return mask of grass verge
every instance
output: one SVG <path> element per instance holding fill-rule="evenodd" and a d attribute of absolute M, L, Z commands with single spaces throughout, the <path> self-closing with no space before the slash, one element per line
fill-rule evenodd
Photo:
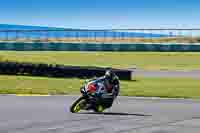
<path fill-rule="evenodd" d="M 189 70 L 200 69 L 200 53 L 194 53 L 190 52 L 186 53 L 182 52 L 130 52 L 68 52 L 44 51 L 43 52 L 39 51 L 4 51 L 0 51 L 0 60 L 6 60 L 24 62 L 42 63 L 53 64 L 60 64 L 71 65 L 86 66 L 90 65 L 91 66 L 110 67 L 121 68 L 128 68 L 136 66 L 141 69 L 152 70 L 159 70 L 163 69 L 168 70 Z"/>
<path fill-rule="evenodd" d="M 184 78 L 147 78 L 137 77 L 137 81 L 121 81 L 121 91 L 120 95 L 127 96 L 136 96 L 153 97 L 157 97 L 180 98 L 200 98 L 200 83 L 198 79 Z M 85 80 L 75 79 L 63 79 L 49 78 L 39 77 L 17 76 L 13 76 L 1 75 L 0 78 L 0 85 L 1 83 L 0 92 L 2 94 L 44 94 L 42 95 L 51 94 L 80 94 L 79 91 L 80 86 L 84 81 Z"/>

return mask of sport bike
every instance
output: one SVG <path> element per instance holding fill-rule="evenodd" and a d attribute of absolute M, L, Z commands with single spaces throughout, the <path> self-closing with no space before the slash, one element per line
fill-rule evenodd
<path fill-rule="evenodd" d="M 97 92 L 97 88 L 102 88 L 102 90 L 98 90 L 99 94 L 100 93 L 104 91 L 103 87 L 95 87 L 93 83 L 93 81 L 88 81 L 86 80 L 83 86 L 80 88 L 81 96 L 77 99 L 75 101 L 71 106 L 70 108 L 70 112 L 75 113 L 77 113 L 81 111 L 82 110 L 93 110 L 95 112 L 103 112 L 106 108 L 106 103 L 102 102 L 102 100 L 100 100 L 96 97 L 98 97 L 96 92 Z M 102 86 L 102 84 L 97 84 L 100 85 Z"/>

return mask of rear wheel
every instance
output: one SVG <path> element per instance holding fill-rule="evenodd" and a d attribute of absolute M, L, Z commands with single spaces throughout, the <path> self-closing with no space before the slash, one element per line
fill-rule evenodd
<path fill-rule="evenodd" d="M 102 113 L 103 112 L 105 108 L 101 105 L 96 105 L 96 107 L 94 111 L 98 113 Z"/>
<path fill-rule="evenodd" d="M 82 97 L 80 97 L 74 102 L 70 108 L 70 112 L 75 113 L 77 113 L 81 111 L 81 103 L 85 101 L 85 99 L 82 95 Z"/>

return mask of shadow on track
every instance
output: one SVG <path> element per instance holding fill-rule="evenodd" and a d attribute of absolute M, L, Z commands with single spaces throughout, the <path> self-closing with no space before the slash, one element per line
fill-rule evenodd
<path fill-rule="evenodd" d="M 126 113 L 112 112 L 105 112 L 101 113 L 91 112 L 85 112 L 83 113 L 77 113 L 80 114 L 89 114 L 93 115 L 91 114 L 100 115 L 112 115 L 115 116 L 113 115 L 122 116 L 152 116 L 152 115 L 138 114 Z"/>

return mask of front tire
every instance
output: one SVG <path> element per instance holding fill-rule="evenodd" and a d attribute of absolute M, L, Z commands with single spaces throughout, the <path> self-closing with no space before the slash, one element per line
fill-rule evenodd
<path fill-rule="evenodd" d="M 70 112 L 75 113 L 77 113 L 81 111 L 81 106 L 80 105 L 81 101 L 85 100 L 86 99 L 82 96 L 80 97 L 72 104 L 70 108 Z"/>

